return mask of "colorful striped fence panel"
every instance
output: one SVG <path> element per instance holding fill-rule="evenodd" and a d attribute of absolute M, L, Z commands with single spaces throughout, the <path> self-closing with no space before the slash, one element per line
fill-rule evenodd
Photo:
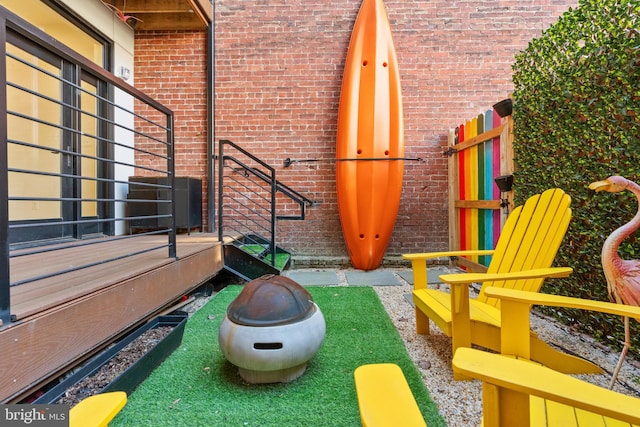
<path fill-rule="evenodd" d="M 460 202 L 458 218 L 459 236 L 459 250 L 494 249 L 501 229 L 501 211 L 495 207 L 499 206 L 500 192 L 493 180 L 508 168 L 500 163 L 505 161 L 501 151 L 503 133 L 478 143 L 474 143 L 474 138 L 480 142 L 483 138 L 483 134 L 499 127 L 504 127 L 501 117 L 491 109 L 484 113 L 470 119 L 459 125 L 456 129 L 457 138 L 453 144 L 464 146 L 455 153 L 457 160 L 458 197 Z M 473 262 L 486 266 L 490 263 L 490 256 L 471 257 Z M 495 201 L 489 206 L 480 201 Z M 473 201 L 478 201 L 477 207 L 473 205 Z M 465 140 L 472 145 L 466 147 Z"/>

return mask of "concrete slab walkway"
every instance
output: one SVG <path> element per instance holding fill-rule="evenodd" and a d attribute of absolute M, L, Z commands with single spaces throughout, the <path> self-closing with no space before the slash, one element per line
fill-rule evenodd
<path fill-rule="evenodd" d="M 282 275 L 291 279 L 301 285 L 304 286 L 318 285 L 331 286 L 339 285 L 337 270 L 286 270 L 282 272 Z"/>
<path fill-rule="evenodd" d="M 365 271 L 353 269 L 330 268 L 324 269 L 302 268 L 298 269 L 284 270 L 281 274 L 291 279 L 304 286 L 334 286 L 338 285 L 357 286 L 401 286 L 405 284 L 413 285 L 413 276 L 411 268 L 381 268 L 370 271 Z M 452 272 L 448 267 L 435 266 L 428 269 L 428 283 L 432 284 L 439 283 L 439 275 Z"/>
<path fill-rule="evenodd" d="M 390 270 L 380 269 L 370 271 L 352 270 L 347 270 L 345 273 L 345 277 L 348 285 L 355 286 L 401 286 L 402 284 Z"/>

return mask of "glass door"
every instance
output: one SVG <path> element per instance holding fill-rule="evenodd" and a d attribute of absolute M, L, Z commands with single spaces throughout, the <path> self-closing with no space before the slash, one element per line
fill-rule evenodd
<path fill-rule="evenodd" d="M 112 175 L 111 153 L 100 148 L 109 144 L 101 144 L 110 131 L 106 84 L 87 73 L 78 73 L 76 67 L 18 35 L 8 35 L 7 50 L 7 110 L 10 216 L 11 227 L 9 239 L 12 244 L 38 244 L 112 234 L 112 227 L 108 221 L 103 221 L 111 212 L 109 199 L 111 194 L 109 179 Z"/>
<path fill-rule="evenodd" d="M 107 145 L 99 143 L 113 131 L 108 125 L 109 109 L 104 100 L 108 98 L 107 85 L 85 72 L 80 73 L 76 67 L 18 34 L 9 32 L 7 40 L 7 83 L 9 187 L 10 198 L 9 213 L 11 225 L 9 239 L 12 244 L 34 244 L 112 234 L 113 226 L 107 221 L 100 221 L 113 214 L 112 203 L 106 201 L 114 192 L 106 180 L 112 176 L 111 154 L 100 148 Z M 75 18 L 70 17 L 49 1 L 2 0 L 3 5 L 95 63 L 104 67 L 107 63 L 108 43 Z"/>

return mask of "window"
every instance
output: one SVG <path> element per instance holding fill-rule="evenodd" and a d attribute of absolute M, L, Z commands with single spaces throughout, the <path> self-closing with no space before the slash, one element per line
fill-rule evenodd
<path fill-rule="evenodd" d="M 96 33 L 68 14 L 65 16 L 62 9 L 51 2 L 45 2 L 41 0 L 0 0 L 1 5 L 24 19 L 95 63 L 108 70 L 107 55 L 108 43 Z"/>

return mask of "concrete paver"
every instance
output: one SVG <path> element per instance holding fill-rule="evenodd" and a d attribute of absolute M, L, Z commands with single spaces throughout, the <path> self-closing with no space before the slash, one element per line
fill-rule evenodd
<path fill-rule="evenodd" d="M 429 268 L 427 271 L 427 282 L 431 284 L 442 283 L 439 279 L 440 274 L 450 273 L 450 270 L 446 270 L 433 268 Z M 398 272 L 398 275 L 412 285 L 414 284 L 413 279 L 413 274 L 411 270 L 405 270 Z"/>
<path fill-rule="evenodd" d="M 333 286 L 340 284 L 336 270 L 323 270 L 319 271 L 307 270 L 285 270 L 282 275 L 286 276 L 303 286 L 316 286 L 320 285 Z"/>
<path fill-rule="evenodd" d="M 392 271 L 381 269 L 369 271 L 351 270 L 345 271 L 345 277 L 349 286 L 401 286 L 402 284 L 393 273 Z"/>

